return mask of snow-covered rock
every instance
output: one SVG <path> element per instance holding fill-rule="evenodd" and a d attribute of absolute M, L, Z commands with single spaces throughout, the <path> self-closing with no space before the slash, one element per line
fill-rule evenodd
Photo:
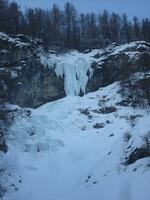
<path fill-rule="evenodd" d="M 88 82 L 87 86 L 86 91 L 96 91 L 99 87 L 104 86 L 106 86 L 116 81 L 122 80 L 127 78 L 132 74 L 136 72 L 146 71 L 150 70 L 150 44 L 143 41 L 138 41 L 136 42 L 132 42 L 128 44 L 118 45 L 113 43 L 113 44 L 101 50 L 94 50 L 97 51 L 94 56 L 95 58 L 95 62 L 93 62 L 92 66 L 93 72 L 91 77 Z"/>

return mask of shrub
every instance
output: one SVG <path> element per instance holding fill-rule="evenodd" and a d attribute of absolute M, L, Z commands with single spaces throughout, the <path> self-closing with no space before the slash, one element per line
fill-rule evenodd
<path fill-rule="evenodd" d="M 117 111 L 117 108 L 116 108 L 112 106 L 108 107 L 104 107 L 100 109 L 101 113 L 103 114 L 107 114 L 112 113 Z"/>
<path fill-rule="evenodd" d="M 130 138 L 131 140 L 132 134 L 128 131 L 126 132 L 125 132 L 123 137 L 124 141 L 125 142 L 129 142 Z"/>
<path fill-rule="evenodd" d="M 7 163 L 5 163 L 2 161 L 2 157 L 0 157 L 1 161 L 0 159 L 0 199 L 4 199 L 3 198 L 6 194 L 8 192 L 8 188 L 6 184 L 6 178 L 8 175 L 8 170 L 9 172 Z"/>
<path fill-rule="evenodd" d="M 90 112 L 88 108 L 84 108 L 86 109 L 79 109 L 79 111 L 82 115 L 83 114 L 87 116 L 90 115 Z"/>
<path fill-rule="evenodd" d="M 147 152 L 150 152 L 150 131 L 149 131 L 143 136 L 142 137 L 144 147 L 147 149 Z"/>
<path fill-rule="evenodd" d="M 92 127 L 96 129 L 104 128 L 105 126 L 105 124 L 103 123 L 97 123 Z"/>

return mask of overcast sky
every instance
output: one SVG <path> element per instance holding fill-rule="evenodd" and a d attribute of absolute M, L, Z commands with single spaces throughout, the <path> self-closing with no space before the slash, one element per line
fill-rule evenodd
<path fill-rule="evenodd" d="M 130 16 L 128 17 L 132 17 L 135 15 L 141 18 L 148 17 L 150 17 L 150 0 L 68 0 L 70 1 L 66 0 L 14 0 L 17 2 L 23 7 L 27 6 L 28 7 L 33 7 L 50 8 L 53 3 L 60 5 L 60 7 L 63 7 L 66 2 L 70 2 L 74 4 L 77 9 L 81 12 L 89 12 L 93 11 L 97 13 L 105 9 L 116 12 L 122 14 L 122 13 L 126 13 Z"/>

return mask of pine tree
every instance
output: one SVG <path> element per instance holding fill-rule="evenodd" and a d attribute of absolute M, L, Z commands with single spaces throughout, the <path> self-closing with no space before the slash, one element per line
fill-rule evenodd
<path fill-rule="evenodd" d="M 110 43 L 111 39 L 110 26 L 109 15 L 107 11 L 105 9 L 102 15 L 99 15 L 99 19 L 100 31 L 101 38 L 103 42 L 104 46 Z"/>
<path fill-rule="evenodd" d="M 72 48 L 73 46 L 73 38 L 72 40 L 73 32 L 73 25 L 75 21 L 77 18 L 77 12 L 74 6 L 72 6 L 74 5 L 70 3 L 66 3 L 64 13 L 66 28 L 66 47 Z"/>
<path fill-rule="evenodd" d="M 0 30 L 1 32 L 5 32 L 8 33 L 9 32 L 8 19 L 8 1 L 6 0 L 0 0 Z"/>
<path fill-rule="evenodd" d="M 15 34 L 19 33 L 20 29 L 21 13 L 20 9 L 17 3 L 15 2 L 11 2 L 13 3 L 10 3 L 8 10 L 8 20 L 9 32 Z"/>
<path fill-rule="evenodd" d="M 140 24 L 138 18 L 135 16 L 134 15 L 133 22 L 133 40 L 136 40 L 134 41 L 141 39 L 140 28 Z"/>
<path fill-rule="evenodd" d="M 128 19 L 127 15 L 125 14 L 123 14 L 121 22 L 122 25 L 121 30 L 121 35 L 120 42 L 123 43 L 127 43 L 131 41 L 132 39 L 132 25 Z"/>
<path fill-rule="evenodd" d="M 148 42 L 150 42 L 150 21 L 147 17 L 146 19 L 143 19 L 142 22 L 142 29 L 141 27 L 142 31 L 141 29 L 142 35 L 142 39 Z"/>
<path fill-rule="evenodd" d="M 114 42 L 119 42 L 119 40 L 120 34 L 119 36 L 120 32 L 120 16 L 118 14 L 114 13 L 113 12 L 110 18 L 110 27 L 111 31 L 110 29 L 111 35 L 111 41 Z"/>
<path fill-rule="evenodd" d="M 51 18 L 52 28 L 52 32 L 51 37 L 52 37 L 55 44 L 60 41 L 61 37 L 60 29 L 61 17 L 61 12 L 58 6 L 59 5 L 54 4 L 51 11 Z"/>

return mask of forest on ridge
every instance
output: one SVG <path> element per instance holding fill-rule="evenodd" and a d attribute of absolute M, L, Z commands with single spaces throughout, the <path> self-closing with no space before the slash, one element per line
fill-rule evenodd
<path fill-rule="evenodd" d="M 58 5 L 54 4 L 51 8 L 47 9 L 35 8 L 27 8 L 23 11 L 21 8 L 16 2 L 12 2 L 5 0 L 0 0 L 0 31 L 3 32 L 14 35 L 19 34 L 23 34 L 28 36 L 32 39 L 39 38 L 43 43 L 45 48 L 58 47 L 64 49 L 74 49 L 83 50 L 89 48 L 99 48 L 104 47 L 113 42 L 120 43 L 118 44 L 127 43 L 133 41 L 142 40 L 150 42 L 150 18 L 140 19 L 139 20 L 136 16 L 131 19 L 130 20 L 126 14 L 120 15 L 116 13 L 109 13 L 106 9 L 101 13 L 97 14 L 93 13 L 79 13 L 72 3 L 67 2 L 62 10 Z"/>

